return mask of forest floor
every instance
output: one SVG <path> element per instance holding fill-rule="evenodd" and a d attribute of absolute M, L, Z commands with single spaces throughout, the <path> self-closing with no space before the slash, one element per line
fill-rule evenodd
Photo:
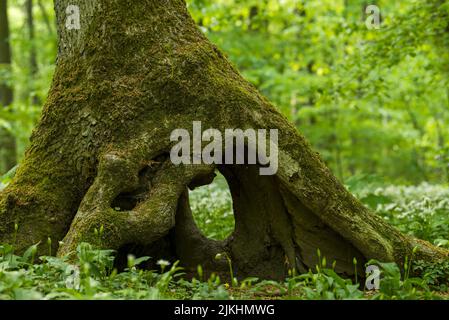
<path fill-rule="evenodd" d="M 128 267 L 120 273 L 114 267 L 114 252 L 106 250 L 97 250 L 88 244 L 81 245 L 77 252 L 78 262 L 71 265 L 62 259 L 49 256 L 35 257 L 36 247 L 32 246 L 21 256 L 14 255 L 14 245 L 3 243 L 0 247 L 0 299 L 256 299 L 449 299 L 449 261 L 431 265 L 421 261 L 408 260 L 408 272 L 402 274 L 396 264 L 376 262 L 381 271 L 380 288 L 375 291 L 366 291 L 364 279 L 343 279 L 332 270 L 334 266 L 317 252 L 319 264 L 307 274 L 290 273 L 284 282 L 268 281 L 255 278 L 235 279 L 232 274 L 206 276 L 200 266 L 194 275 L 187 278 L 178 264 L 161 260 L 156 262 L 160 270 L 145 270 L 138 267 L 151 257 L 128 257 Z M 423 184 L 419 186 L 380 186 L 364 178 L 350 180 L 346 186 L 368 206 L 389 222 L 404 232 L 443 247 L 449 247 L 449 190 L 446 186 Z M 219 177 L 212 185 L 200 188 L 190 193 L 190 199 L 196 222 L 205 235 L 218 240 L 226 238 L 233 230 L 232 200 L 223 178 Z"/>

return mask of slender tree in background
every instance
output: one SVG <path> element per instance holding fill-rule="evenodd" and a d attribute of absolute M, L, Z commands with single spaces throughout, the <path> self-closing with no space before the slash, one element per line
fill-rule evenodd
<path fill-rule="evenodd" d="M 30 89 L 31 103 L 34 105 L 40 105 L 39 97 L 35 94 L 35 84 L 36 76 L 38 72 L 38 68 L 37 57 L 35 42 L 35 29 L 33 11 L 33 0 L 26 0 L 26 14 L 27 18 L 28 34 L 30 42 L 29 58 L 30 74 Z"/>
<path fill-rule="evenodd" d="M 46 26 L 47 30 L 49 34 L 53 34 L 53 27 L 48 16 L 47 11 L 45 7 L 42 2 L 42 0 L 38 0 L 37 2 L 43 19 Z"/>
<path fill-rule="evenodd" d="M 8 79 L 5 75 L 10 73 L 11 65 L 11 55 L 9 25 L 7 10 L 7 0 L 0 0 L 0 75 L 3 75 L 0 79 L 0 107 L 7 107 L 13 102 L 13 92 Z M 16 145 L 14 136 L 4 128 L 0 127 L 0 173 L 5 172 L 15 166 L 16 162 Z"/>
<path fill-rule="evenodd" d="M 317 247 L 330 261 L 337 260 L 337 272 L 352 274 L 354 256 L 361 265 L 370 258 L 402 264 L 416 246 L 415 258 L 433 262 L 448 258 L 448 252 L 423 241 L 402 234 L 368 209 L 343 187 L 299 133 L 229 62 L 223 53 L 199 31 L 182 0 L 165 1 L 79 0 L 81 29 L 66 28 L 66 9 L 73 1 L 56 0 L 59 50 L 56 70 L 47 102 L 24 159 L 12 183 L 0 195 L 0 242 L 15 242 L 19 250 L 50 237 L 60 256 L 73 252 L 82 241 L 121 252 L 132 245 L 139 245 L 151 251 L 151 256 L 180 259 L 187 268 L 200 264 L 215 271 L 227 267 L 214 259 L 217 253 L 227 252 L 238 274 L 282 279 L 292 267 L 304 272 L 315 265 Z M 193 121 L 202 121 L 203 128 L 279 129 L 279 170 L 276 176 L 260 176 L 257 166 L 215 165 L 174 166 L 167 156 L 175 143 L 170 141 L 171 131 L 181 128 L 191 130 Z M 193 220 L 188 199 L 188 190 L 211 182 L 217 169 L 226 177 L 232 194 L 236 227 L 230 238 L 222 242 L 209 240 L 200 233 Z M 58 249 L 58 240 L 64 241 Z"/>

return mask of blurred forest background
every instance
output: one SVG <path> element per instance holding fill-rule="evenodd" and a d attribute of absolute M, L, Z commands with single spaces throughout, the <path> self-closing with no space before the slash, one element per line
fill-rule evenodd
<path fill-rule="evenodd" d="M 441 184 L 449 181 L 449 142 L 448 129 L 449 115 L 448 58 L 449 30 L 440 27 L 449 11 L 449 5 L 443 1 L 410 1 L 314 0 L 188 0 L 189 7 L 198 24 L 210 39 L 227 53 L 230 59 L 246 77 L 264 93 L 305 135 L 338 177 L 343 181 L 374 180 L 389 184 L 419 184 L 424 181 Z M 0 84 L 1 88 L 0 128 L 2 137 L 0 152 L 0 176 L 21 160 L 51 83 L 57 53 L 55 17 L 52 0 L 7 0 L 2 0 L 2 12 L 7 9 L 10 30 L 6 29 L 5 11 L 1 16 Z M 368 29 L 365 22 L 368 17 L 364 9 L 373 3 L 381 9 L 381 29 Z M 5 39 L 9 39 L 10 49 L 6 45 Z M 7 50 L 11 52 L 9 62 Z"/>

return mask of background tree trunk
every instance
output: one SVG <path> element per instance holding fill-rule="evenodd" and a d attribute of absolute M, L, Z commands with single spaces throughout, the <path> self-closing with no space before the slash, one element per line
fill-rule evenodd
<path fill-rule="evenodd" d="M 39 105 L 40 101 L 35 91 L 36 88 L 35 85 L 36 76 L 38 72 L 38 68 L 36 48 L 35 39 L 35 31 L 33 9 L 33 0 L 26 0 L 26 10 L 27 22 L 30 44 L 29 58 L 30 76 L 30 86 L 29 90 L 30 90 L 31 103 L 34 105 Z"/>
<path fill-rule="evenodd" d="M 223 261 L 214 260 L 216 253 L 225 252 L 231 257 L 237 274 L 282 279 L 291 267 L 303 271 L 315 266 L 317 247 L 329 261 L 337 260 L 337 271 L 349 275 L 353 272 L 352 260 L 356 256 L 361 266 L 369 258 L 402 263 L 417 245 L 417 259 L 436 260 L 447 258 L 447 252 L 402 234 L 372 213 L 351 195 L 332 174 L 302 136 L 252 85 L 245 81 L 227 59 L 197 28 L 182 0 L 158 1 L 96 1 L 80 0 L 81 30 L 65 29 L 66 9 L 70 1 L 62 0 L 55 3 L 59 30 L 59 54 L 52 87 L 40 121 L 32 136 L 31 144 L 13 182 L 0 196 L 0 241 L 12 241 L 15 223 L 20 224 L 16 244 L 20 249 L 51 237 L 56 251 L 59 240 L 64 239 L 57 254 L 68 254 L 84 241 L 123 252 L 136 245 L 153 252 L 152 257 L 167 256 L 181 260 L 186 267 L 195 267 L 199 264 L 214 270 L 224 269 Z M 227 128 L 279 129 L 279 170 L 276 176 L 260 176 L 256 166 L 173 165 L 167 157 L 173 144 L 169 138 L 172 131 L 179 128 L 191 130 L 193 121 L 202 121 L 203 128 L 216 128 L 223 132 Z M 217 169 L 226 177 L 232 194 L 236 227 L 229 239 L 219 242 L 207 239 L 198 231 L 189 208 L 187 189 L 210 183 Z"/>
<path fill-rule="evenodd" d="M 3 70 L 7 72 L 11 71 L 11 55 L 9 25 L 7 10 L 7 0 L 0 0 L 0 73 Z M 16 165 L 16 144 L 14 136 L 4 128 L 0 127 L 0 173 L 5 173 Z M 13 91 L 9 84 L 9 80 L 5 79 L 5 80 L 0 81 L 0 107 L 7 107 L 13 102 Z"/>

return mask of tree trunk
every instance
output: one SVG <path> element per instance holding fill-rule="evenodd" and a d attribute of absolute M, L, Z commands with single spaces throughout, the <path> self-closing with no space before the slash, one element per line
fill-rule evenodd
<path fill-rule="evenodd" d="M 30 92 L 31 102 L 33 105 L 40 105 L 40 101 L 35 91 L 35 82 L 36 76 L 38 72 L 38 68 L 36 48 L 35 41 L 35 30 L 33 8 L 33 0 L 26 0 L 26 10 L 27 22 L 29 37 L 30 45 L 29 58 L 30 76 L 29 78 L 30 84 L 29 88 Z"/>
<path fill-rule="evenodd" d="M 11 72 L 11 56 L 9 24 L 7 9 L 7 0 L 0 0 L 0 73 L 3 68 L 5 72 Z M 5 173 L 16 165 L 16 144 L 14 136 L 4 128 L 0 126 L 0 173 Z M 13 102 L 13 91 L 9 84 L 9 80 L 5 79 L 0 81 L 0 107 L 7 107 Z"/>
<path fill-rule="evenodd" d="M 54 33 L 53 28 L 48 15 L 47 12 L 46 8 L 42 2 L 42 0 L 38 0 L 37 2 L 43 19 L 47 29 L 48 33 L 48 34 L 52 35 Z"/>
<path fill-rule="evenodd" d="M 59 31 L 59 53 L 52 87 L 40 121 L 31 138 L 31 144 L 14 180 L 0 196 L 0 242 L 14 240 L 20 249 L 51 237 L 54 250 L 58 249 L 58 240 L 64 239 L 57 254 L 69 254 L 83 241 L 122 251 L 137 245 L 156 253 L 151 256 L 166 255 L 180 260 L 188 268 L 200 264 L 212 270 L 225 269 L 223 262 L 214 260 L 216 253 L 227 252 L 238 274 L 281 279 L 291 267 L 303 271 L 315 266 L 317 247 L 329 261 L 337 260 L 337 271 L 349 275 L 353 272 L 352 257 L 357 257 L 360 265 L 369 258 L 400 262 L 418 245 L 417 258 L 436 261 L 447 257 L 447 252 L 402 234 L 367 209 L 342 186 L 298 132 L 252 85 L 245 81 L 227 59 L 198 29 L 189 14 L 183 0 L 161 1 L 97 1 L 79 0 L 81 17 L 81 30 L 65 29 L 67 0 L 55 2 Z M 216 128 L 223 132 L 227 128 L 279 129 L 279 169 L 276 176 L 260 176 L 256 165 L 173 165 L 167 156 L 175 143 L 170 141 L 171 131 L 180 128 L 191 129 L 193 121 L 202 121 L 203 128 Z M 193 220 L 189 205 L 187 189 L 210 183 L 217 169 L 226 177 L 232 194 L 236 224 L 234 233 L 225 242 L 208 240 L 200 233 Z M 14 223 L 20 226 L 15 236 Z"/>

